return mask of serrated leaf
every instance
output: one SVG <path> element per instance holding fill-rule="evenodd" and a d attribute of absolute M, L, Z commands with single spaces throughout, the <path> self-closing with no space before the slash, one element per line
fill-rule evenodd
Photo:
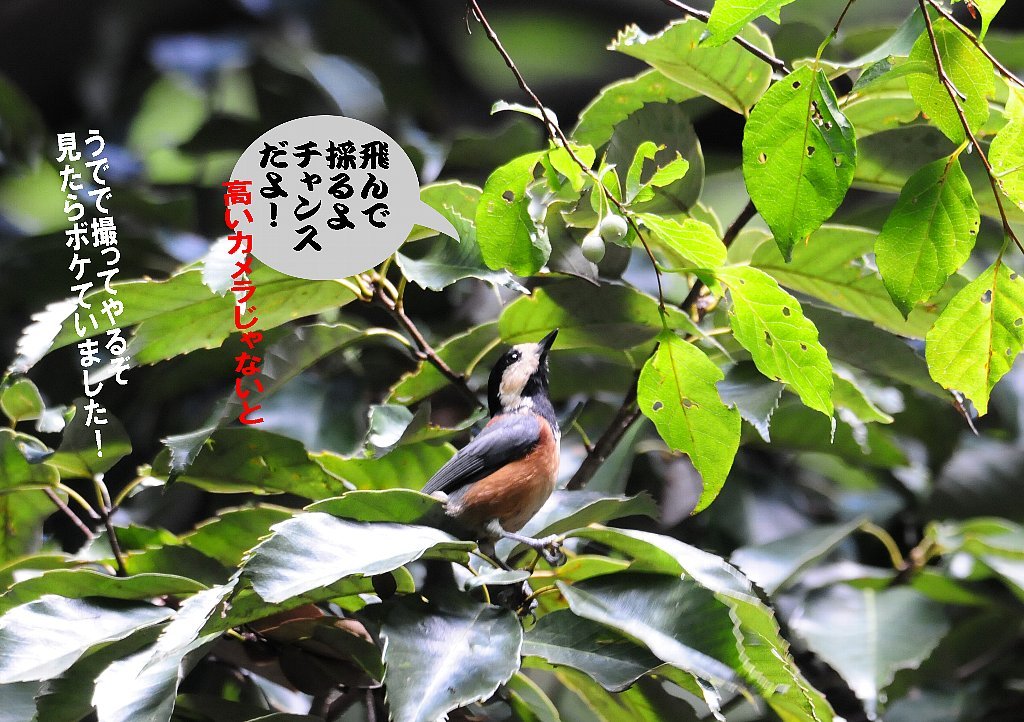
<path fill-rule="evenodd" d="M 388 523 L 367 523 L 350 521 L 319 512 L 306 512 L 272 527 L 273 534 L 252 550 L 244 565 L 244 571 L 258 594 L 267 601 L 275 603 L 336 582 L 350 575 L 370 576 L 390 571 L 422 557 L 463 558 L 474 545 L 469 542 L 462 542 L 441 531 L 426 527 Z M 323 544 L 324 539 L 332 540 L 331 544 Z"/>
<path fill-rule="evenodd" d="M 524 639 L 522 655 L 539 657 L 552 664 L 572 667 L 586 673 L 609 691 L 621 691 L 662 663 L 660 659 L 613 630 L 566 610 L 559 610 L 543 616 L 533 628 L 528 631 Z"/>
<path fill-rule="evenodd" d="M 726 261 L 727 249 L 713 228 L 707 224 L 692 218 L 687 218 L 681 222 L 652 214 L 645 213 L 638 216 L 645 226 L 655 234 L 657 245 L 666 251 L 674 263 L 680 260 L 687 261 L 702 269 L 716 269 Z"/>
<path fill-rule="evenodd" d="M 950 275 L 965 263 L 973 249 L 980 224 L 980 214 L 969 182 L 962 170 L 957 157 L 929 163 L 909 179 L 883 226 L 875 245 L 877 267 L 895 304 L 906 317 L 917 304 L 928 300 L 941 290 Z"/>
<path fill-rule="evenodd" d="M 380 490 L 361 490 L 351 491 L 339 497 L 319 501 L 306 507 L 307 511 L 322 512 L 356 521 L 375 522 L 393 522 L 407 524 L 422 524 L 435 527 L 435 522 L 444 519 L 443 501 L 410 489 L 395 488 Z"/>
<path fill-rule="evenodd" d="M 805 317 L 798 301 L 780 288 L 775 280 L 761 271 L 751 267 L 736 266 L 722 269 L 717 274 L 719 279 L 728 286 L 733 303 L 730 321 L 736 338 L 750 353 L 759 370 L 767 377 L 789 384 L 800 396 L 804 404 L 829 416 L 833 414 L 832 393 L 832 368 L 825 350 L 818 340 L 818 332 L 813 323 Z"/>
<path fill-rule="evenodd" d="M 598 94 L 579 114 L 579 120 L 571 136 L 578 141 L 598 147 L 607 142 L 617 124 L 648 103 L 661 103 L 666 102 L 679 103 L 698 96 L 697 92 L 667 77 L 658 70 L 650 69 L 634 77 L 619 81 L 604 87 Z"/>
<path fill-rule="evenodd" d="M 973 402 L 980 416 L 987 413 L 990 392 L 998 380 L 1009 371 L 1016 357 L 1024 347 L 1024 281 L 1003 263 L 1001 258 L 953 297 L 926 337 L 926 357 L 931 377 L 944 388 L 959 390 Z"/>
<path fill-rule="evenodd" d="M 813 594 L 790 622 L 791 627 L 806 641 L 809 647 L 840 674 L 865 705 L 869 718 L 875 719 L 883 690 L 891 683 L 896 672 L 901 669 L 915 669 L 932 651 L 949 627 L 940 605 L 906 587 L 896 587 L 880 591 L 837 585 Z"/>
<path fill-rule="evenodd" d="M 707 27 L 697 19 L 672 22 L 657 35 L 648 35 L 633 24 L 620 32 L 609 48 L 646 61 L 670 79 L 702 94 L 741 114 L 745 114 L 769 86 L 771 75 L 771 67 L 736 44 L 717 49 L 700 47 L 699 42 Z M 770 39 L 754 27 L 747 27 L 739 34 L 756 47 L 770 54 L 773 52 Z"/>
<path fill-rule="evenodd" d="M 852 182 L 857 161 L 857 149 L 854 130 L 838 107 L 835 95 L 823 71 L 802 67 L 773 85 L 758 102 L 746 124 L 743 137 L 743 174 L 750 197 L 773 233 L 781 251 L 788 261 L 795 243 L 803 240 L 833 214 L 844 198 Z"/>
<path fill-rule="evenodd" d="M 49 679 L 63 672 L 94 645 L 124 638 L 136 630 L 156 624 L 170 617 L 173 611 L 168 608 L 142 604 L 92 601 L 65 598 L 53 595 L 46 596 L 10 610 L 0 618 L 0 685 L 14 682 Z"/>
<path fill-rule="evenodd" d="M 327 471 L 356 489 L 373 490 L 400 488 L 416 489 L 422 487 L 455 453 L 455 449 L 448 443 L 419 442 L 421 443 L 401 445 L 382 457 L 346 457 L 327 451 L 310 454 L 311 458 L 318 463 Z"/>
<path fill-rule="evenodd" d="M 652 339 L 662 327 L 656 299 L 628 287 L 604 283 L 597 288 L 583 281 L 569 280 L 537 288 L 531 296 L 518 299 L 504 309 L 498 322 L 502 340 L 511 344 L 538 340 L 555 328 L 559 328 L 556 349 L 586 348 L 619 349 L 631 348 Z"/>
<path fill-rule="evenodd" d="M 501 166 L 492 172 L 484 185 L 475 216 L 475 226 L 482 256 L 487 267 L 494 270 L 507 269 L 519 276 L 532 276 L 545 264 L 550 253 L 550 246 L 540 235 L 528 211 L 529 201 L 526 190 L 533 179 L 533 172 L 544 153 L 531 153 L 517 158 Z"/>
<path fill-rule="evenodd" d="M 626 194 L 625 199 L 627 203 L 632 202 L 636 197 L 642 186 L 640 178 L 643 170 L 645 161 L 653 159 L 655 155 L 660 149 L 657 144 L 649 140 L 645 140 L 636 149 L 633 158 L 628 167 L 625 186 L 626 188 Z"/>
<path fill-rule="evenodd" d="M 638 404 L 643 414 L 653 421 L 659 433 L 672 450 L 687 453 L 704 482 L 704 487 L 694 512 L 700 511 L 711 503 L 723 486 L 739 445 L 740 429 L 740 416 L 737 410 L 728 407 L 722 402 L 715 384 L 725 376 L 699 349 L 669 331 L 659 335 L 659 345 L 653 356 L 645 363 L 638 381 Z"/>
<path fill-rule="evenodd" d="M 745 26 L 752 21 L 764 15 L 770 16 L 777 24 L 779 17 L 779 10 L 783 6 L 788 4 L 794 0 L 716 0 L 709 18 L 707 27 L 710 35 L 703 44 L 714 47 L 723 45 L 733 37 Z"/>
<path fill-rule="evenodd" d="M 393 718 L 407 722 L 434 722 L 452 710 L 475 700 L 488 698 L 518 670 L 523 628 L 510 610 L 472 602 L 461 596 L 453 596 L 435 604 L 429 604 L 410 596 L 390 606 L 381 626 L 386 694 Z"/>
<path fill-rule="evenodd" d="M 880 276 L 870 261 L 877 233 L 868 229 L 849 226 L 826 225 L 812 233 L 806 243 L 796 245 L 790 262 L 786 263 L 776 245 L 765 243 L 758 247 L 752 256 L 751 265 L 766 271 L 780 283 L 788 288 L 817 298 L 900 336 L 918 338 L 924 337 L 948 301 L 967 281 L 955 274 L 933 301 L 914 308 L 907 319 L 895 308 Z"/>
<path fill-rule="evenodd" d="M 722 381 L 718 382 L 717 386 L 721 399 L 726 405 L 735 406 L 743 419 L 751 424 L 766 443 L 770 442 L 769 425 L 771 417 L 778 405 L 784 386 L 780 383 L 770 380 L 758 371 L 753 363 L 743 362 L 730 368 Z"/>
<path fill-rule="evenodd" d="M 976 133 L 989 117 L 988 98 L 994 94 L 993 66 L 971 42 L 945 19 L 934 22 L 933 29 L 944 72 L 959 95 L 958 102 L 971 129 Z M 926 31 L 916 40 L 909 57 L 910 61 L 921 61 L 931 70 L 927 73 L 919 73 L 908 76 L 908 84 L 913 97 L 929 120 L 956 144 L 963 142 L 966 136 L 953 102 L 939 77 L 930 37 Z"/>

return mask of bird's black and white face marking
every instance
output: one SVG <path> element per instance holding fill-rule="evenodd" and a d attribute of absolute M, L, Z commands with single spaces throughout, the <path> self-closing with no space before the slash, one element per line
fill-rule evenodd
<path fill-rule="evenodd" d="M 533 409 L 533 397 L 546 392 L 548 385 L 548 373 L 547 354 L 554 340 L 556 330 L 537 343 L 526 343 L 515 345 L 500 358 L 491 373 L 489 384 L 489 407 L 492 415 L 502 412 L 506 413 Z"/>

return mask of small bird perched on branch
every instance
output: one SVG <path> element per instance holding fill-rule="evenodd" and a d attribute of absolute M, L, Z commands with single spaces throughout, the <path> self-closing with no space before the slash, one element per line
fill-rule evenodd
<path fill-rule="evenodd" d="M 491 419 L 483 430 L 440 469 L 423 488 L 425 494 L 444 495 L 446 513 L 462 526 L 476 534 L 482 549 L 494 558 L 493 545 L 499 538 L 508 538 L 527 545 L 539 552 L 553 565 L 565 562 L 557 536 L 537 539 L 517 534 L 543 505 L 554 490 L 558 472 L 560 431 L 548 393 L 548 353 L 558 333 L 556 329 L 536 343 L 518 344 L 507 351 L 492 369 L 488 384 L 488 402 Z"/>

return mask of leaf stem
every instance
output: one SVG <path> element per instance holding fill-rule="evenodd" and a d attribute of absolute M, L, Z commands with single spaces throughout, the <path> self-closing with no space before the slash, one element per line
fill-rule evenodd
<path fill-rule="evenodd" d="M 85 498 L 72 488 L 62 483 L 58 483 L 57 488 L 67 494 L 70 498 L 75 500 L 86 512 L 93 520 L 98 521 L 101 519 L 92 506 Z"/>
<path fill-rule="evenodd" d="M 864 521 L 859 528 L 859 530 L 876 538 L 882 543 L 890 557 L 893 567 L 898 571 L 903 571 L 907 569 L 907 562 L 903 557 L 895 541 L 892 537 L 886 530 L 870 521 Z"/>
<path fill-rule="evenodd" d="M 994 171 L 983 149 L 971 129 L 959 100 L 957 91 L 945 71 L 932 21 L 926 6 L 927 0 L 917 0 L 924 17 L 925 24 L 937 70 L 939 80 L 945 89 L 954 106 L 957 115 L 964 130 L 966 138 L 972 143 L 986 169 L 992 191 L 1003 226 L 1004 232 L 1024 254 L 1024 248 L 1011 226 L 1003 204 L 1002 197 Z"/>
<path fill-rule="evenodd" d="M 101 473 L 93 474 L 93 482 L 100 511 L 100 516 L 107 532 L 109 542 L 117 567 L 117 575 L 124 577 L 128 575 L 123 556 L 111 519 L 111 499 Z"/>
<path fill-rule="evenodd" d="M 59 510 L 85 535 L 86 539 L 91 540 L 95 538 L 94 534 L 84 523 L 81 519 L 59 496 L 52 488 L 45 488 L 43 491 Z"/>

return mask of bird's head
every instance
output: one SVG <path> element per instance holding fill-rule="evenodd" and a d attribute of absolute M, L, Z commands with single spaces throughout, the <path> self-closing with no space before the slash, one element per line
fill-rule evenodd
<path fill-rule="evenodd" d="M 539 399 L 549 406 L 547 399 L 548 387 L 548 353 L 559 330 L 557 328 L 538 342 L 518 344 L 509 349 L 497 362 L 491 372 L 488 385 L 488 398 L 490 414 L 507 413 L 524 410 L 535 410 L 536 403 Z"/>

